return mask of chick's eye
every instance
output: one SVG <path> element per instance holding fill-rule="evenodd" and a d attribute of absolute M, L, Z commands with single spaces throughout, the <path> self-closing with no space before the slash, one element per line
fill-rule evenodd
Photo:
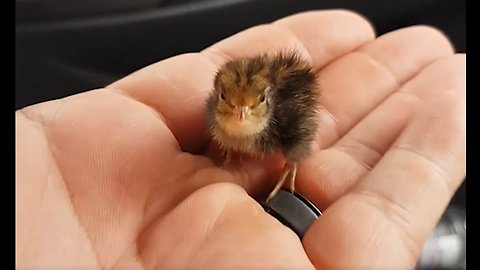
<path fill-rule="evenodd" d="M 222 101 L 225 101 L 225 95 L 222 91 L 219 96 Z"/>
<path fill-rule="evenodd" d="M 265 94 L 261 94 L 263 95 L 260 95 L 259 100 L 261 103 L 265 102 L 266 99 Z"/>

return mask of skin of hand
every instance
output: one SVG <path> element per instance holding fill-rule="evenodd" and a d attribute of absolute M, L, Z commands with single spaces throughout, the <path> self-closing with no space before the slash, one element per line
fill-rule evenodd
<path fill-rule="evenodd" d="M 430 27 L 418 26 L 401 29 L 376 37 L 369 22 L 357 14 L 340 10 L 306 12 L 248 29 L 217 43 L 201 52 L 176 56 L 144 68 L 104 88 L 28 107 L 16 112 L 16 264 L 19 269 L 246 269 L 412 269 L 423 245 L 465 175 L 466 128 L 465 103 L 465 55 L 455 54 L 449 41 L 442 33 Z M 293 47 L 300 51 L 313 65 L 320 78 L 322 112 L 319 133 L 312 157 L 299 165 L 296 190 L 324 210 L 323 216 L 315 222 L 301 242 L 291 230 L 264 212 L 252 196 L 266 195 L 272 188 L 282 167 L 282 158 L 277 156 L 258 162 L 248 159 L 243 161 L 243 167 L 223 169 L 214 165 L 215 153 L 204 130 L 204 102 L 212 87 L 214 74 L 220 65 L 229 59 Z"/>

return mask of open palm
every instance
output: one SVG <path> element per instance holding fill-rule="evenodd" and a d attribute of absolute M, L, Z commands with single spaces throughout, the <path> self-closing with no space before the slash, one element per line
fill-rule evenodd
<path fill-rule="evenodd" d="M 17 267 L 32 269 L 59 268 L 170 269 L 406 269 L 414 265 L 423 243 L 465 175 L 465 55 L 455 55 L 447 39 L 435 29 L 420 26 L 402 29 L 376 38 L 370 24 L 365 19 L 347 11 L 319 11 L 291 16 L 267 25 L 257 26 L 226 39 L 199 53 L 184 54 L 159 62 L 134 73 L 104 88 L 28 107 L 17 112 L 16 119 L 16 221 Z M 204 102 L 212 86 L 214 73 L 223 62 L 236 57 L 280 50 L 294 47 L 309 60 L 319 74 L 322 109 L 318 139 L 313 156 L 298 166 L 297 190 L 324 210 L 324 214 L 310 229 L 302 241 L 291 231 L 266 213 L 254 199 L 267 194 L 273 186 L 283 165 L 281 157 L 273 157 L 263 161 L 245 160 L 242 167 L 227 170 L 215 165 L 215 153 L 204 130 Z"/>

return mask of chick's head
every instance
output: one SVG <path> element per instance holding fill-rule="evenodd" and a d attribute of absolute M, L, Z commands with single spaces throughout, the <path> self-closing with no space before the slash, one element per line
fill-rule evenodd
<path fill-rule="evenodd" d="M 271 85 L 269 79 L 269 71 L 264 59 L 260 58 L 238 60 L 229 62 L 220 69 L 215 78 L 214 98 L 216 99 L 216 119 L 220 127 L 228 134 L 234 136 L 247 136 L 254 135 L 262 131 L 267 125 L 270 117 L 271 109 Z"/>

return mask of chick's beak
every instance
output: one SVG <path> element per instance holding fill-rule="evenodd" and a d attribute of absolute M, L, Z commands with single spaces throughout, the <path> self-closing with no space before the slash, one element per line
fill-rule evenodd
<path fill-rule="evenodd" d="M 250 113 L 250 109 L 246 106 L 241 106 L 243 107 L 240 107 L 237 113 L 238 113 L 238 119 L 242 121 L 244 120 L 246 116 Z"/>

